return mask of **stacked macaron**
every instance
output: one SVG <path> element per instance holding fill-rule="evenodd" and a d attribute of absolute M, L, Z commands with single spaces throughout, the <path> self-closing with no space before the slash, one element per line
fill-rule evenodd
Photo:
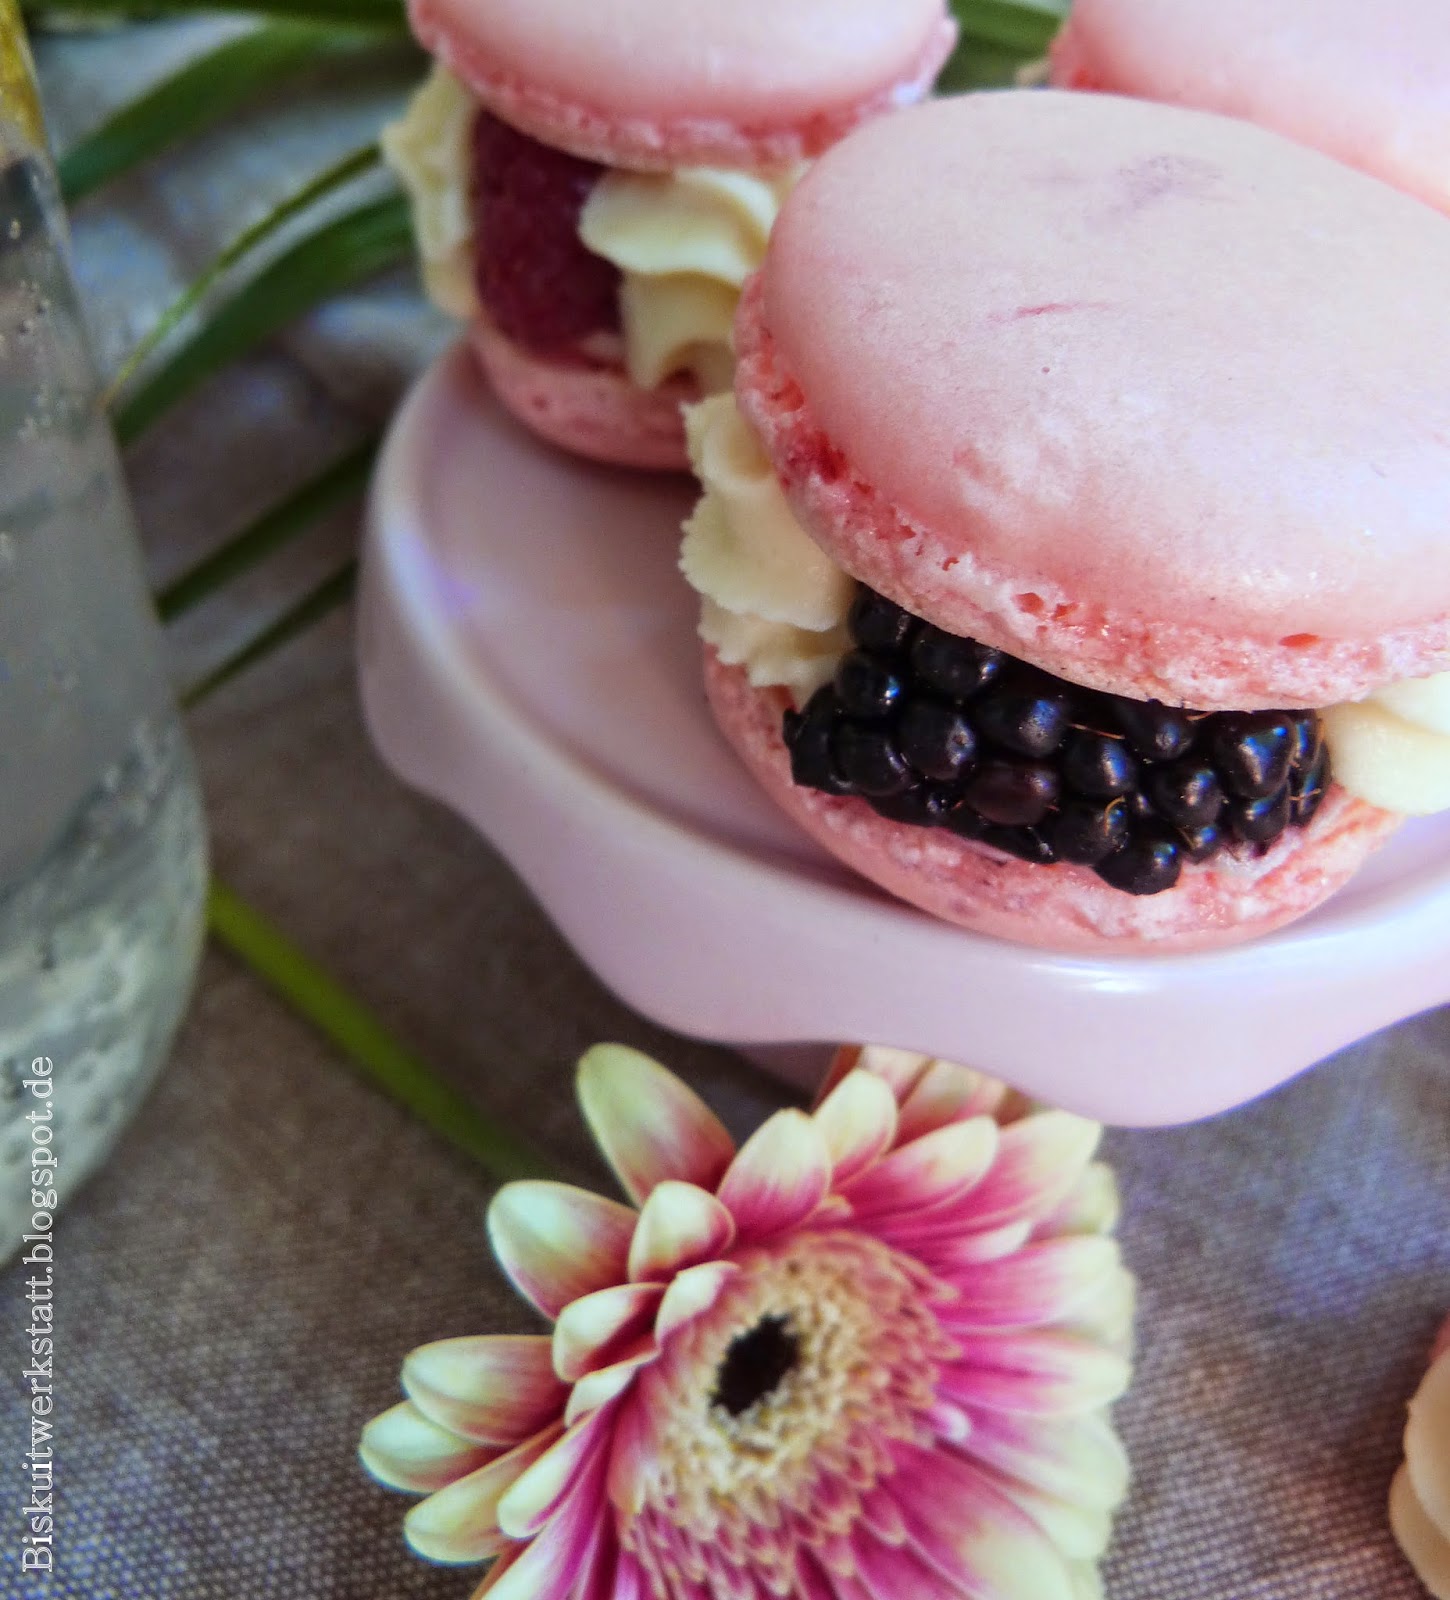
<path fill-rule="evenodd" d="M 1148 98 L 1250 120 L 1329 154 L 1450 213 L 1450 5 L 1432 0 L 1276 0 L 1269 6 L 1254 0 L 1077 0 L 1051 48 L 1051 81 L 1057 85 Z"/>
<path fill-rule="evenodd" d="M 413 31 L 440 64 L 402 123 L 387 132 L 385 150 L 412 193 L 425 279 L 438 304 L 468 323 L 479 356 L 503 402 L 540 434 L 572 450 L 609 461 L 655 467 L 685 465 L 680 402 L 730 387 L 730 323 L 742 281 L 759 264 L 776 210 L 804 164 L 865 118 L 924 95 L 950 50 L 956 33 L 943 0 L 731 0 L 600 0 L 586 7 L 567 0 L 411 0 Z"/>
<path fill-rule="evenodd" d="M 690 414 L 691 447 L 706 493 L 687 529 L 681 565 L 703 596 L 708 692 L 720 726 L 776 801 L 839 857 L 900 896 L 964 926 L 1038 945 L 1077 950 L 1198 949 L 1281 927 L 1334 892 L 1408 812 L 1450 807 L 1450 701 L 1433 676 L 1450 664 L 1450 227 L 1431 210 L 1334 162 L 1240 121 L 1105 96 L 1044 92 L 977 95 L 910 110 L 861 130 L 818 162 L 784 205 L 763 272 L 748 287 L 738 315 L 736 399 L 717 397 Z"/>

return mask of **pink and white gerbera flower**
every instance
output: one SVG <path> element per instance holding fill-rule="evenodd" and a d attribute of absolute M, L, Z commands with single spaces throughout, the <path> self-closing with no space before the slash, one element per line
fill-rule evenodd
<path fill-rule="evenodd" d="M 646 1056 L 604 1045 L 582 1059 L 578 1086 L 586 1118 L 634 1207 L 549 1181 L 508 1184 L 493 1201 L 488 1226 L 498 1258 L 520 1292 L 554 1325 L 551 1337 L 458 1337 L 416 1349 L 402 1366 L 403 1401 L 363 1431 L 362 1461 L 386 1485 L 428 1495 L 404 1520 L 416 1552 L 441 1563 L 494 1561 L 474 1600 L 1080 1600 L 1100 1594 L 1095 1568 L 1127 1481 L 1126 1462 L 1105 1410 L 1126 1386 L 1133 1283 L 1109 1234 L 1118 1209 L 1111 1173 L 1092 1159 L 1101 1129 L 1067 1113 L 1031 1110 L 972 1070 L 894 1050 L 841 1051 L 816 1110 L 778 1112 L 737 1152 L 721 1123 L 689 1089 Z"/>

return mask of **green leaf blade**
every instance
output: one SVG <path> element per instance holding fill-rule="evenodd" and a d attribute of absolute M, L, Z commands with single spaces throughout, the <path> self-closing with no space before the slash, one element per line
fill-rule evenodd
<path fill-rule="evenodd" d="M 59 159 L 58 170 L 64 199 L 71 205 L 172 145 L 198 133 L 246 105 L 248 101 L 274 86 L 279 78 L 349 50 L 356 50 L 363 40 L 357 35 L 290 20 L 265 24 L 198 57 L 120 109 Z"/>
<path fill-rule="evenodd" d="M 156 595 L 156 607 L 163 622 L 168 622 L 185 613 L 274 554 L 332 508 L 361 493 L 366 486 L 381 440 L 373 435 L 259 517 L 214 553 L 181 575 Z"/>
<path fill-rule="evenodd" d="M 357 579 L 357 562 L 351 559 L 340 570 L 323 580 L 277 618 L 254 635 L 247 643 L 183 692 L 180 703 L 189 710 L 247 669 L 350 600 L 355 592 Z"/>
<path fill-rule="evenodd" d="M 378 1019 L 323 969 L 225 884 L 214 879 L 207 902 L 210 932 L 341 1051 L 358 1072 L 499 1181 L 545 1175 L 548 1167 L 532 1149 L 497 1125 L 388 1033 Z"/>
<path fill-rule="evenodd" d="M 356 207 L 292 246 L 244 286 L 115 408 L 113 419 L 119 442 L 129 444 L 202 381 L 319 304 L 370 279 L 411 256 L 413 248 L 409 207 L 402 197 L 394 195 Z"/>

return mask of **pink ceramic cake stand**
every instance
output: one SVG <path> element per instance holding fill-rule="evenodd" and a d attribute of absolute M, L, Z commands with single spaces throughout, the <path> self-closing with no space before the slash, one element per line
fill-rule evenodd
<path fill-rule="evenodd" d="M 679 525 L 694 497 L 688 483 L 601 469 L 568 459 L 525 436 L 483 392 L 462 349 L 439 360 L 399 413 L 375 481 L 364 569 L 360 649 L 365 712 L 381 752 L 403 778 L 458 810 L 506 856 L 592 970 L 625 1001 L 665 1027 L 746 1048 L 845 1040 L 892 1044 L 971 1063 L 1043 1099 L 1117 1124 L 1162 1124 L 1204 1117 L 1256 1096 L 1336 1049 L 1386 1024 L 1450 999 L 1450 816 L 1411 824 L 1333 901 L 1289 930 L 1241 948 L 1201 955 L 1096 959 L 1051 954 L 973 936 L 891 900 L 829 858 L 762 797 L 714 729 L 701 692 L 696 599 L 676 570 Z"/>

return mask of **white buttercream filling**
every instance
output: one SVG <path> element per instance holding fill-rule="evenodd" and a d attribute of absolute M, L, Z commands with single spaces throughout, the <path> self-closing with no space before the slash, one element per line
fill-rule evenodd
<path fill-rule="evenodd" d="M 621 270 L 620 308 L 626 370 L 636 386 L 652 390 L 677 375 L 691 374 L 705 394 L 728 390 L 733 377 L 732 326 L 741 284 L 762 263 L 773 222 L 800 169 L 767 176 L 714 168 L 684 168 L 665 174 L 607 171 L 591 193 L 580 219 L 580 236 L 586 247 Z M 383 153 L 409 194 L 425 288 L 433 302 L 451 316 L 468 321 L 480 311 L 473 276 L 473 225 L 470 202 L 471 132 L 479 106 L 460 81 L 437 65 L 400 120 L 383 130 Z"/>
<path fill-rule="evenodd" d="M 754 687 L 785 686 L 799 704 L 830 678 L 850 643 L 844 623 L 855 585 L 805 533 L 786 500 L 769 461 L 731 396 L 722 394 L 686 412 L 691 459 L 705 492 L 686 528 L 680 566 L 703 599 L 700 633 L 727 664 L 744 666 Z M 1450 809 L 1450 673 L 1394 684 L 1363 700 L 1320 711 L 1335 780 L 1350 793 L 1386 810 L 1418 816 Z"/>
<path fill-rule="evenodd" d="M 470 320 L 479 310 L 473 275 L 472 222 L 469 185 L 471 137 L 478 106 L 458 79 L 437 65 L 410 101 L 403 118 L 385 126 L 379 139 L 384 157 L 408 194 L 425 293 L 442 311 L 459 320 Z"/>
<path fill-rule="evenodd" d="M 1433 1363 L 1409 1407 L 1409 1418 L 1404 1437 L 1405 1461 L 1392 1483 L 1389 1506 L 1391 1526 L 1399 1545 L 1433 1600 L 1450 1600 L 1450 1349 L 1444 1349 Z"/>
<path fill-rule="evenodd" d="M 704 487 L 703 498 L 685 525 L 680 564 L 688 581 L 703 596 L 701 634 L 726 664 L 744 666 L 753 686 L 785 685 L 800 705 L 832 675 L 849 642 L 845 622 L 856 584 L 805 533 L 789 506 L 766 455 L 729 394 L 712 397 L 684 412 L 691 461 Z"/>

